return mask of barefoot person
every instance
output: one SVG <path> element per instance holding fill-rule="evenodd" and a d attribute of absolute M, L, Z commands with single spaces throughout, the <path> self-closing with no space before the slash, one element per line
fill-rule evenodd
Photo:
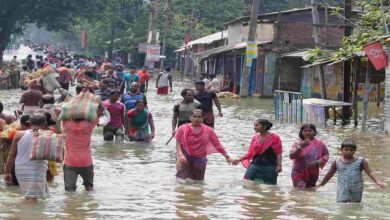
<path fill-rule="evenodd" d="M 39 198 L 47 197 L 48 189 L 46 178 L 46 174 L 48 166 L 48 162 L 45 160 L 37 160 L 31 161 L 29 157 L 32 147 L 32 130 L 34 130 L 44 130 L 46 126 L 46 116 L 41 113 L 34 113 L 30 118 L 32 126 L 31 130 L 21 131 L 17 132 L 12 142 L 11 148 L 6 166 L 5 177 L 5 181 L 7 185 L 12 184 L 12 176 L 11 171 L 15 165 L 15 174 L 20 186 L 20 188 L 26 200 L 34 202 Z"/>
<path fill-rule="evenodd" d="M 337 190 L 337 202 L 340 203 L 361 202 L 363 193 L 364 185 L 362 173 L 363 169 L 369 177 L 373 180 L 375 184 L 382 188 L 385 186 L 381 183 L 379 183 L 373 175 L 367 161 L 361 157 L 355 157 L 354 155 L 356 151 L 356 144 L 351 141 L 344 141 L 341 145 L 340 152 L 341 150 L 341 157 L 332 163 L 331 168 L 322 181 L 318 186 L 324 186 L 333 176 L 338 171 Z"/>
<path fill-rule="evenodd" d="M 229 164 L 231 163 L 230 158 L 222 145 L 213 129 L 203 124 L 203 114 L 201 110 L 195 109 L 191 115 L 191 124 L 185 124 L 179 127 L 176 132 L 176 151 L 177 157 L 176 168 L 177 170 L 176 177 L 180 179 L 189 179 L 202 181 L 204 178 L 207 162 L 207 155 L 214 153 L 221 153 Z"/>
<path fill-rule="evenodd" d="M 257 134 L 253 136 L 248 152 L 244 156 L 239 159 L 234 160 L 233 163 L 235 165 L 241 162 L 247 170 L 244 177 L 245 179 L 273 185 L 277 184 L 277 179 L 278 175 L 282 170 L 282 143 L 280 138 L 277 134 L 268 132 L 272 128 L 272 123 L 265 119 L 257 119 L 254 124 L 254 129 Z"/>
<path fill-rule="evenodd" d="M 301 128 L 299 134 L 300 141 L 294 143 L 290 151 L 290 157 L 293 161 L 292 171 L 291 175 L 294 187 L 301 189 L 303 189 L 311 187 L 315 187 L 318 179 L 319 173 L 319 169 L 324 167 L 327 162 L 329 158 L 328 150 L 325 144 L 319 139 L 315 138 L 317 131 L 315 125 L 311 124 L 304 124 Z"/>

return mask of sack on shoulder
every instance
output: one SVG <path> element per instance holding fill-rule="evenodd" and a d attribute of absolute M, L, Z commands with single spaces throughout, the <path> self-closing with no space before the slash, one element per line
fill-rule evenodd
<path fill-rule="evenodd" d="M 89 92 L 81 92 L 80 94 L 70 99 L 66 102 L 63 102 L 61 110 L 61 112 L 58 119 L 62 121 L 69 120 L 84 119 L 88 121 L 93 122 L 97 121 L 97 111 L 99 103 L 99 99 L 96 95 Z"/>
<path fill-rule="evenodd" d="M 34 130 L 33 133 L 32 143 L 32 147 L 30 155 L 30 160 L 48 160 L 55 161 L 62 164 L 64 157 L 64 149 L 65 139 L 63 134 L 57 134 L 50 130 L 44 131 L 40 131 Z"/>

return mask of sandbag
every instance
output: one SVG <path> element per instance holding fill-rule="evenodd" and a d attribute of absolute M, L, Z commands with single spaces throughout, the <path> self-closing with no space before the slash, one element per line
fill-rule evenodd
<path fill-rule="evenodd" d="M 99 97 L 94 94 L 89 92 L 90 91 L 86 91 L 80 93 L 80 94 L 63 102 L 58 120 L 63 121 L 70 120 L 83 119 L 92 122 L 96 122 L 98 118 L 97 117 L 97 111 L 100 101 Z"/>

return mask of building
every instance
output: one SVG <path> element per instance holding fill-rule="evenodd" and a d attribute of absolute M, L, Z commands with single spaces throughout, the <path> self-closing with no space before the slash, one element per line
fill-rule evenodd
<path fill-rule="evenodd" d="M 313 26 L 311 8 L 304 8 L 258 15 L 257 34 L 258 54 L 258 58 L 251 74 L 250 79 L 249 94 L 257 93 L 263 96 L 272 96 L 275 89 L 299 91 L 301 86 L 302 71 L 300 67 L 306 63 L 295 57 L 286 57 L 282 60 L 282 55 L 288 53 L 304 49 L 314 48 Z M 248 23 L 250 18 L 247 16 L 236 19 L 225 24 L 227 35 L 222 39 L 208 43 L 206 47 L 201 49 L 183 46 L 187 49 L 189 54 L 193 53 L 192 60 L 193 64 L 193 70 L 197 73 L 204 72 L 208 74 L 224 74 L 228 72 L 232 73 L 237 86 L 239 86 L 245 58 L 246 41 L 248 36 L 249 28 Z M 336 49 L 341 45 L 344 34 L 345 23 L 343 17 L 334 14 L 335 8 L 331 8 L 319 6 L 318 10 L 320 21 L 318 25 L 321 31 L 321 47 L 327 49 Z M 356 11 L 353 12 L 353 19 L 357 20 L 359 13 Z M 226 44 L 221 45 L 222 41 Z"/>

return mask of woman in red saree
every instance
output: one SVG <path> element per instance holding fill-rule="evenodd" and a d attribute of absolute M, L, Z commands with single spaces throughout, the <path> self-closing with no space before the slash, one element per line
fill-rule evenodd
<path fill-rule="evenodd" d="M 309 188 L 310 187 L 315 187 L 318 179 L 319 173 L 319 169 L 324 167 L 327 162 L 329 158 L 329 154 L 326 145 L 320 140 L 315 137 L 317 133 L 316 127 L 312 124 L 304 124 L 301 128 L 299 133 L 300 141 L 294 143 L 290 151 L 290 157 L 293 161 L 292 171 L 291 175 L 294 187 L 301 189 Z"/>
<path fill-rule="evenodd" d="M 229 164 L 231 163 L 230 158 L 218 138 L 213 129 L 203 124 L 204 113 L 200 110 L 197 109 L 192 112 L 191 119 L 191 123 L 180 126 L 177 130 L 175 135 L 176 139 L 177 160 L 176 165 L 177 170 L 176 177 L 181 179 L 204 180 L 208 154 L 221 153 Z"/>
<path fill-rule="evenodd" d="M 244 178 L 249 180 L 263 183 L 275 185 L 277 183 L 277 179 L 278 173 L 282 171 L 282 167 L 281 163 L 282 157 L 282 144 L 279 135 L 269 132 L 272 126 L 272 123 L 265 119 L 260 119 L 255 121 L 254 126 L 255 132 L 260 134 L 255 134 L 252 139 L 248 152 L 244 156 L 239 159 L 233 161 L 234 166 L 240 162 L 241 162 L 247 170 L 245 174 Z"/>

